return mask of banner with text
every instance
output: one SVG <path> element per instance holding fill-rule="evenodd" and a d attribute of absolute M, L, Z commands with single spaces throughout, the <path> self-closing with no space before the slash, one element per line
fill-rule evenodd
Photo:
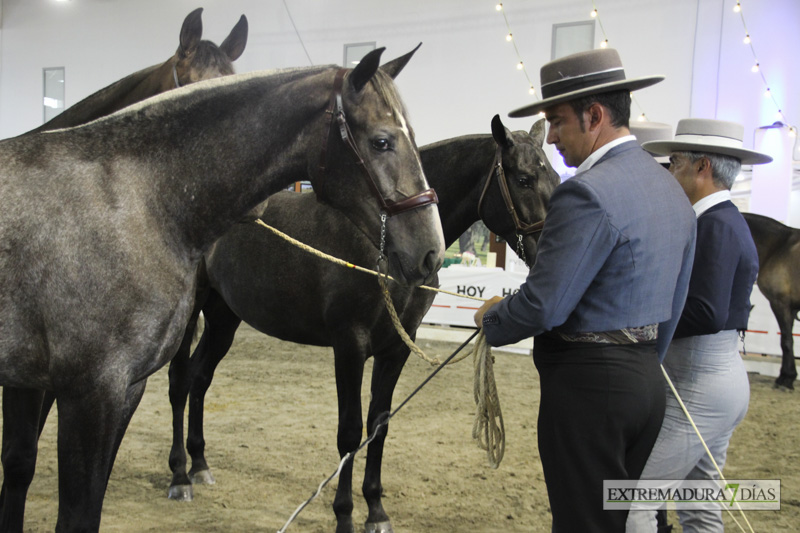
<path fill-rule="evenodd" d="M 499 268 L 475 267 L 469 267 L 458 265 L 452 265 L 439 271 L 440 289 L 467 296 L 487 299 L 493 296 L 505 296 L 516 293 L 528 275 L 521 272 L 509 272 Z M 481 301 L 442 293 L 438 293 L 430 309 L 423 319 L 422 323 L 474 327 L 473 314 L 482 305 Z"/>

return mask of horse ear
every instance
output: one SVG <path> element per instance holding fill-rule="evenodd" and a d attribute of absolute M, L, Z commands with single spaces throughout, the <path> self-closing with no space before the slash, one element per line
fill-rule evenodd
<path fill-rule="evenodd" d="M 386 63 L 379 68 L 385 72 L 393 79 L 399 74 L 417 50 L 418 50 L 422 43 L 420 42 L 412 51 L 404 55 Z"/>
<path fill-rule="evenodd" d="M 351 85 L 356 92 L 360 92 L 369 80 L 374 76 L 378 69 L 381 55 L 385 49 L 383 46 L 367 53 L 356 66 L 348 77 Z"/>
<path fill-rule="evenodd" d="M 229 35 L 222 43 L 219 47 L 222 52 L 226 54 L 231 61 L 234 61 L 240 57 L 244 50 L 246 45 L 248 34 L 248 22 L 246 16 L 242 15 L 237 23 L 234 27 Z"/>
<path fill-rule="evenodd" d="M 537 146 L 543 146 L 544 142 L 545 132 L 545 119 L 540 119 L 533 124 L 530 133 L 534 141 Z"/>
<path fill-rule="evenodd" d="M 186 17 L 183 23 L 180 34 L 180 43 L 178 52 L 181 57 L 185 57 L 194 51 L 201 39 L 202 33 L 202 22 L 201 17 L 203 8 L 197 8 Z"/>
<path fill-rule="evenodd" d="M 504 148 L 509 148 L 512 144 L 509 137 L 510 131 L 505 127 L 500 118 L 499 115 L 495 115 L 491 122 L 492 135 L 498 145 Z"/>

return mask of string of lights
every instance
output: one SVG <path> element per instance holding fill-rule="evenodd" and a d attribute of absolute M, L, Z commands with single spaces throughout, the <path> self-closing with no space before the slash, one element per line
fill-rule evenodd
<path fill-rule="evenodd" d="M 590 14 L 591 18 L 596 19 L 604 40 L 600 41 L 600 48 L 607 48 L 609 44 L 608 38 L 603 25 L 595 0 L 592 0 L 592 5 L 593 9 Z M 637 121 L 643 122 L 648 120 L 646 114 L 633 93 L 631 93 L 632 102 L 639 108 L 641 112 L 637 119 Z"/>
<path fill-rule="evenodd" d="M 743 39 L 743 43 L 749 46 L 752 53 L 754 63 L 750 70 L 754 73 L 759 73 L 765 88 L 764 96 L 771 99 L 777 110 L 777 117 L 783 123 L 789 125 L 789 135 L 793 137 L 796 135 L 796 128 L 789 124 L 783 111 L 768 83 L 763 69 L 756 53 L 754 45 L 749 31 L 746 24 L 740 0 L 737 0 L 733 10 L 734 12 L 739 14 L 743 27 L 745 35 Z"/>
<path fill-rule="evenodd" d="M 756 53 L 752 38 L 746 24 L 740 0 L 736 0 L 733 10 L 740 15 L 745 35 L 743 42 L 750 47 L 753 57 L 754 63 L 751 69 L 753 73 L 759 73 L 765 88 L 764 96 L 771 99 L 777 110 L 777 116 L 780 121 L 789 126 L 789 133 L 792 137 L 796 136 L 797 128 L 790 125 L 781 107 L 769 85 L 766 75 Z M 498 2 L 495 7 L 497 11 L 502 13 L 507 28 L 506 41 L 512 42 L 517 58 L 517 69 L 522 70 L 528 83 L 530 94 L 538 98 L 536 90 L 526 69 L 525 64 L 514 39 L 503 2 Z M 592 10 L 589 17 L 597 20 L 602 36 L 602 40 L 599 45 L 602 49 L 609 46 L 609 40 L 603 25 L 596 2 L 592 0 Z M 632 92 L 632 100 L 641 111 L 637 121 L 648 121 L 647 117 L 641 106 Z"/>
<path fill-rule="evenodd" d="M 512 43 L 518 59 L 517 69 L 523 71 L 529 86 L 529 93 L 537 97 L 538 98 L 536 90 L 527 71 L 518 48 L 514 39 L 512 31 L 502 2 L 500 2 L 495 7 L 498 12 L 502 13 L 508 31 L 506 35 L 506 41 Z"/>
<path fill-rule="evenodd" d="M 512 43 L 517 56 L 517 69 L 524 71 L 529 87 L 529 93 L 537 97 L 537 92 L 526 69 L 520 53 L 513 36 L 513 34 L 503 3 L 499 2 L 495 7 L 496 11 L 502 13 L 507 28 L 506 41 Z M 606 48 L 608 45 L 608 39 L 603 26 L 594 0 L 592 0 L 593 10 L 591 13 L 591 17 L 596 19 L 603 35 L 603 39 L 600 43 L 600 48 Z M 643 110 L 637 120 L 642 121 L 648 120 Z M 631 94 L 634 103 L 641 109 L 641 107 L 633 94 Z"/>

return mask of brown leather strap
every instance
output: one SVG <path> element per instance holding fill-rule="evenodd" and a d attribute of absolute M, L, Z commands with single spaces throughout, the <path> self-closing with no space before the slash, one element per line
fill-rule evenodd
<path fill-rule="evenodd" d="M 512 199 L 506 178 L 502 166 L 502 147 L 498 145 L 496 151 L 494 162 L 492 168 L 482 191 L 478 204 L 478 214 L 482 219 L 482 207 L 493 177 L 497 174 L 497 180 L 507 211 L 510 215 L 514 223 L 517 234 L 523 236 L 541 232 L 544 224 L 544 220 L 529 224 L 522 221 L 518 215 Z"/>
<path fill-rule="evenodd" d="M 342 98 L 343 79 L 348 69 L 339 69 L 336 74 L 332 93 L 329 105 L 326 111 L 328 115 L 328 122 L 320 158 L 318 183 L 322 183 L 326 171 L 327 157 L 327 148 L 330 132 L 333 127 L 335 117 L 341 138 L 354 156 L 357 164 L 364 175 L 371 192 L 378 201 L 382 209 L 389 217 L 406 211 L 438 203 L 438 197 L 433 189 L 427 189 L 417 194 L 399 201 L 393 202 L 385 199 L 362 157 L 347 122 L 343 107 Z"/>

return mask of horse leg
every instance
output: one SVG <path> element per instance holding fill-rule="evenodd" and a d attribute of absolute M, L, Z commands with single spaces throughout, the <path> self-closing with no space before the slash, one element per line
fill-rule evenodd
<path fill-rule="evenodd" d="M 797 377 L 797 372 L 794 358 L 793 347 L 793 337 L 792 333 L 794 318 L 790 305 L 771 305 L 773 312 L 778 322 L 781 334 L 782 363 L 779 375 L 775 383 L 775 388 L 783 388 L 789 390 L 794 390 L 793 383 Z"/>
<path fill-rule="evenodd" d="M 40 414 L 39 421 L 39 435 L 40 437 L 50 411 L 56 399 L 54 394 L 50 391 L 45 391 Z"/>
<path fill-rule="evenodd" d="M 338 339 L 333 343 L 338 404 L 338 422 L 337 445 L 340 459 L 360 446 L 363 428 L 361 398 L 361 388 L 363 377 L 364 364 L 368 353 L 367 336 L 355 333 L 345 339 Z M 351 457 L 343 467 L 339 475 L 339 480 L 332 507 L 337 519 L 336 533 L 351 533 L 355 532 L 352 517 L 353 506 L 352 486 L 353 461 Z"/>
<path fill-rule="evenodd" d="M 216 367 L 229 350 L 241 320 L 227 305 L 219 294 L 212 291 L 203 309 L 205 320 L 205 329 L 190 362 L 191 370 L 187 448 L 192 460 L 192 465 L 189 476 L 193 484 L 215 484 L 214 480 L 204 454 L 205 448 L 203 421 L 205 395 L 211 384 Z"/>
<path fill-rule="evenodd" d="M 367 422 L 370 433 L 391 411 L 393 392 L 410 351 L 399 338 L 394 346 L 375 355 L 371 386 L 371 398 Z M 382 505 L 382 496 L 383 490 L 381 480 L 382 459 L 385 440 L 388 432 L 388 425 L 381 428 L 376 437 L 368 446 L 364 480 L 362 489 L 369 511 L 365 529 L 367 533 L 389 533 L 393 531 L 389 518 Z"/>
<path fill-rule="evenodd" d="M 37 449 L 39 430 L 39 420 L 44 392 L 38 390 L 3 387 L 3 419 L 2 462 L 4 476 L 0 498 L 0 532 L 22 532 L 27 491 L 34 475 L 37 456 Z"/>
<path fill-rule="evenodd" d="M 191 347 L 197 328 L 197 323 L 201 309 L 201 300 L 205 300 L 205 295 L 198 294 L 196 300 L 194 309 L 186 328 L 183 340 L 175 356 L 170 362 L 168 374 L 169 378 L 169 395 L 172 411 L 173 437 L 172 445 L 169 456 L 169 466 L 173 475 L 168 492 L 168 498 L 180 501 L 190 501 L 194 498 L 192 484 L 186 469 L 187 460 L 183 443 L 184 435 L 183 431 L 185 408 L 191 383 L 190 368 L 190 355 Z"/>
<path fill-rule="evenodd" d="M 108 383 L 80 396 L 59 395 L 58 402 L 59 415 L 58 428 L 59 508 L 56 532 L 90 532 L 99 530 L 103 501 L 112 467 L 117 451 L 130 419 L 144 392 L 145 380 L 131 386 Z"/>

